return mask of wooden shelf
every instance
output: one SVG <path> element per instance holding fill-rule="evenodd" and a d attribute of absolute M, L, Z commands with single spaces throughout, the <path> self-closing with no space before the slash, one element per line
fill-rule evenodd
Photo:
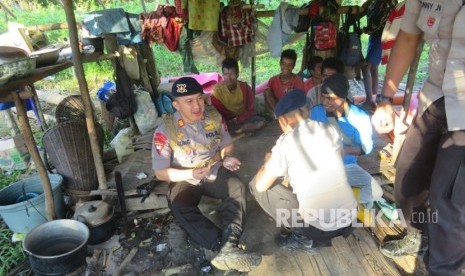
<path fill-rule="evenodd" d="M 66 61 L 54 65 L 37 68 L 29 75 L 21 78 L 14 78 L 9 81 L 5 84 L 0 86 L 0 98 L 7 97 L 12 92 L 22 88 L 23 87 L 34 83 L 46 77 L 54 74 L 70 67 L 74 64 L 70 61 Z"/>

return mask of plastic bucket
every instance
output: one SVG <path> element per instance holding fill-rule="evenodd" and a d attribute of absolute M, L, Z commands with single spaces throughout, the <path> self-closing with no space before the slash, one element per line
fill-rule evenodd
<path fill-rule="evenodd" d="M 43 223 L 47 222 L 45 207 L 45 196 L 39 176 L 35 176 L 14 183 L 0 191 L 0 214 L 7 225 L 12 231 L 20 233 L 27 233 L 35 227 Z M 63 180 L 62 176 L 57 174 L 49 174 L 54 201 L 55 211 L 58 218 L 64 218 L 64 205 L 61 187 Z M 36 197 L 30 198 L 24 195 L 30 194 L 32 193 L 38 194 Z M 17 202 L 18 198 L 25 199 L 24 201 Z"/>

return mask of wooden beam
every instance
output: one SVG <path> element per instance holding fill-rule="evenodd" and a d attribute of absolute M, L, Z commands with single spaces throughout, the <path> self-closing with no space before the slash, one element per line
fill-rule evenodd
<path fill-rule="evenodd" d="M 29 122 L 25 106 L 19 96 L 16 92 L 12 92 L 13 99 L 16 107 L 19 125 L 22 133 L 23 133 L 26 145 L 28 148 L 29 152 L 38 172 L 42 185 L 44 191 L 45 199 L 45 205 L 46 215 L 48 220 L 52 220 L 56 218 L 53 197 L 50 180 L 47 171 L 38 151 Z"/>
<path fill-rule="evenodd" d="M 68 24 L 66 23 L 54 23 L 52 24 L 38 25 L 32 26 L 28 26 L 25 28 L 29 31 L 50 31 L 57 30 L 68 29 Z M 81 28 L 81 23 L 76 23 L 77 28 Z"/>
<path fill-rule="evenodd" d="M 79 86 L 85 110 L 87 128 L 90 140 L 93 157 L 96 168 L 99 185 L 99 189 L 107 189 L 106 178 L 102 158 L 100 146 L 98 141 L 94 118 L 94 112 L 84 72 L 82 60 L 82 56 L 80 52 L 79 45 L 78 34 L 76 26 L 76 21 L 74 13 L 74 9 L 72 0 L 63 0 L 63 3 L 69 28 L 70 45 L 72 50 L 73 62 L 75 70 L 74 70 Z"/>
<path fill-rule="evenodd" d="M 266 11 L 256 11 L 255 13 L 257 17 L 273 17 L 275 12 L 275 10 L 268 10 Z M 350 8 L 351 7 L 345 6 L 343 7 L 339 7 L 337 11 L 338 14 L 344 14 L 348 12 Z M 307 15 L 309 11 L 309 8 L 301 8 L 299 11 L 299 15 Z M 352 13 L 356 15 L 357 11 L 359 12 L 357 13 L 361 13 L 365 10 L 361 7 L 359 9 L 352 9 Z M 320 15 L 324 9 L 324 7 L 320 8 Z"/>
<path fill-rule="evenodd" d="M 24 100 L 33 97 L 33 95 L 31 91 L 27 90 L 23 90 L 18 93 L 16 93 L 21 100 Z M 11 94 L 3 96 L 0 97 L 0 103 L 13 102 L 14 100 L 12 93 Z"/>

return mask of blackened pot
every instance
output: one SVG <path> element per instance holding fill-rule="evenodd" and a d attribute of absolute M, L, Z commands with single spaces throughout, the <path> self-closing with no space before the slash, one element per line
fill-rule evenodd
<path fill-rule="evenodd" d="M 105 202 L 101 200 L 93 201 L 85 202 L 84 204 L 77 208 L 74 217 L 76 220 L 86 224 L 90 232 L 90 236 L 88 242 L 89 245 L 99 244 L 109 239 L 113 235 L 114 227 L 114 219 L 113 221 L 114 207 Z"/>
<path fill-rule="evenodd" d="M 89 228 L 84 224 L 75 220 L 65 219 L 61 219 L 44 223 L 34 228 L 27 234 L 23 244 L 24 251 L 28 254 L 29 263 L 36 275 L 64 275 L 74 271 L 78 268 L 86 263 L 87 249 L 87 244 L 89 237 Z"/>

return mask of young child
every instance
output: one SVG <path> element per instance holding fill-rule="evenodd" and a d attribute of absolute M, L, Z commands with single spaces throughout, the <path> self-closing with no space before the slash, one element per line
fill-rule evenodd
<path fill-rule="evenodd" d="M 323 58 L 319 56 L 314 56 L 308 61 L 307 65 L 307 69 L 310 74 L 310 78 L 306 80 L 304 80 L 304 91 L 307 93 L 313 87 L 322 83 L 322 77 L 321 70 L 322 66 Z"/>

